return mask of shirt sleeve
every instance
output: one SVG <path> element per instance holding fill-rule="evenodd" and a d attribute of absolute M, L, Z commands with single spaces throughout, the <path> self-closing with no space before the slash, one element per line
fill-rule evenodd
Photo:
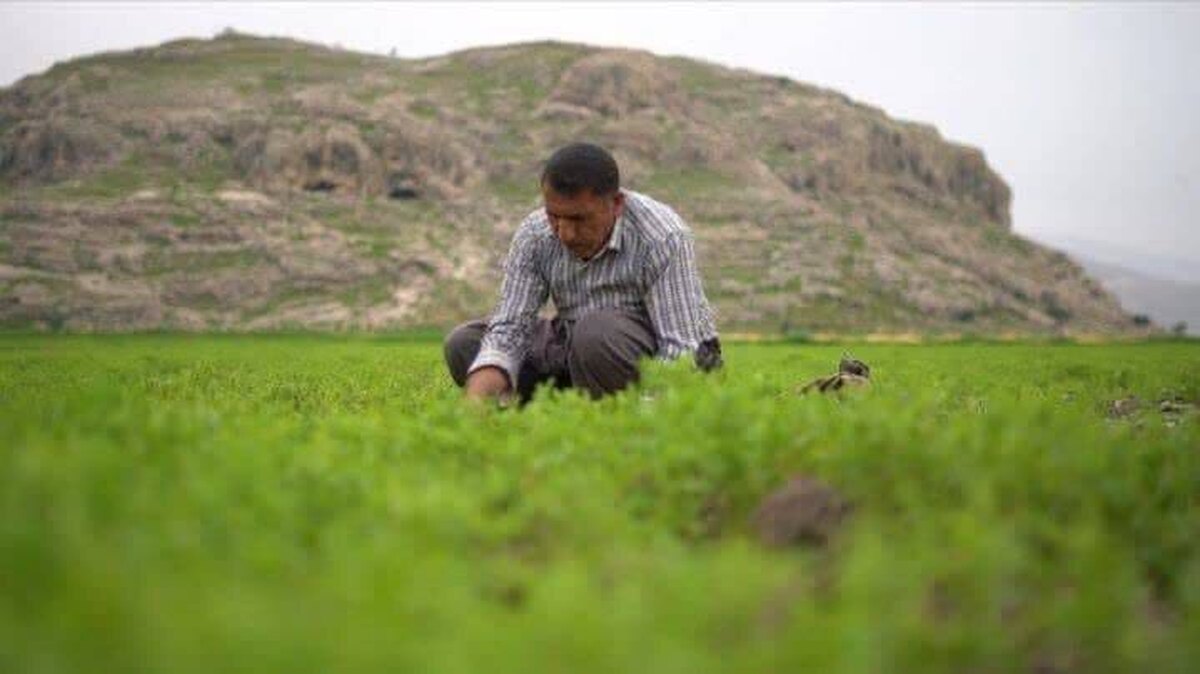
<path fill-rule="evenodd" d="M 690 351 L 695 351 L 701 342 L 717 336 L 712 310 L 704 294 L 696 263 L 692 238 L 690 231 L 685 230 L 669 234 L 655 260 L 655 266 L 660 270 L 650 286 L 646 298 L 648 313 L 658 339 L 658 358 L 663 359 L 674 359 Z"/>
<path fill-rule="evenodd" d="M 517 230 L 504 264 L 504 276 L 497 305 L 490 319 L 478 354 L 468 371 L 470 373 L 487 366 L 499 367 L 507 373 L 511 385 L 515 390 L 519 370 L 528 353 L 537 313 L 548 297 L 548 284 L 537 264 L 537 243 L 532 222 L 527 221 Z"/>

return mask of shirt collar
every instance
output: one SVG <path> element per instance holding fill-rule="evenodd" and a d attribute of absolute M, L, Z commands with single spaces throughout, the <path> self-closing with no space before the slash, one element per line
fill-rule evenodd
<path fill-rule="evenodd" d="M 607 251 L 611 250 L 615 253 L 621 250 L 623 242 L 624 233 L 629 225 L 626 221 L 628 214 L 628 196 L 626 196 L 626 204 L 622 211 L 622 214 L 614 223 L 613 229 L 605 246 L 598 252 L 586 261 L 573 258 L 578 263 L 582 265 L 587 265 L 604 255 Z M 628 193 L 623 190 L 621 191 L 627 195 Z"/>
<path fill-rule="evenodd" d="M 627 209 L 623 209 L 622 215 L 616 221 L 608 241 L 604 249 L 616 251 L 620 251 L 622 244 L 622 237 L 626 226 L 625 222 Z"/>

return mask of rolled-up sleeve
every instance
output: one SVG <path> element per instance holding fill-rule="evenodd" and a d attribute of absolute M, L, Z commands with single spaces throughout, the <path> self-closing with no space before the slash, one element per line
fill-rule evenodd
<path fill-rule="evenodd" d="M 658 248 L 654 256 L 653 264 L 657 272 L 656 277 L 650 286 L 645 299 L 650 319 L 658 338 L 658 357 L 662 359 L 674 359 L 690 351 L 695 351 L 702 342 L 717 336 L 712 310 L 704 294 L 695 258 L 694 247 L 690 230 L 672 232 Z"/>
<path fill-rule="evenodd" d="M 504 276 L 497 305 L 491 317 L 478 354 L 469 369 L 469 373 L 488 366 L 499 367 L 507 373 L 511 385 L 515 388 L 519 370 L 529 350 L 532 332 L 538 312 L 548 297 L 548 284 L 543 272 L 538 267 L 537 237 L 534 230 L 536 222 L 528 219 L 517 229 L 504 264 Z"/>

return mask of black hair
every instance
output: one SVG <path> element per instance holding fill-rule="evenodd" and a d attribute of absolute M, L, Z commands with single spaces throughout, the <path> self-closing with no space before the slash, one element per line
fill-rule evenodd
<path fill-rule="evenodd" d="M 614 193 L 619 189 L 620 181 L 618 165 L 610 153 L 603 148 L 590 143 L 573 143 L 556 150 L 546 163 L 541 178 L 542 184 L 548 185 L 555 193 L 572 198 L 586 189 L 598 196 L 606 196 Z"/>

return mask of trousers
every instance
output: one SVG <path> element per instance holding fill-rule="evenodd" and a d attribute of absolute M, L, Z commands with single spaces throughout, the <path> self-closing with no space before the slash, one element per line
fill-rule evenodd
<path fill-rule="evenodd" d="M 571 322 L 560 318 L 538 320 L 534 328 L 529 353 L 520 366 L 515 389 L 522 403 L 528 402 L 539 384 L 551 382 L 555 388 L 578 387 L 595 399 L 624 388 L 638 379 L 638 361 L 655 353 L 657 340 L 647 317 L 619 311 L 598 310 Z M 487 325 L 486 320 L 473 320 L 460 325 L 449 333 L 443 344 L 446 363 L 453 381 L 462 388 L 465 384 L 470 366 L 478 354 Z"/>

